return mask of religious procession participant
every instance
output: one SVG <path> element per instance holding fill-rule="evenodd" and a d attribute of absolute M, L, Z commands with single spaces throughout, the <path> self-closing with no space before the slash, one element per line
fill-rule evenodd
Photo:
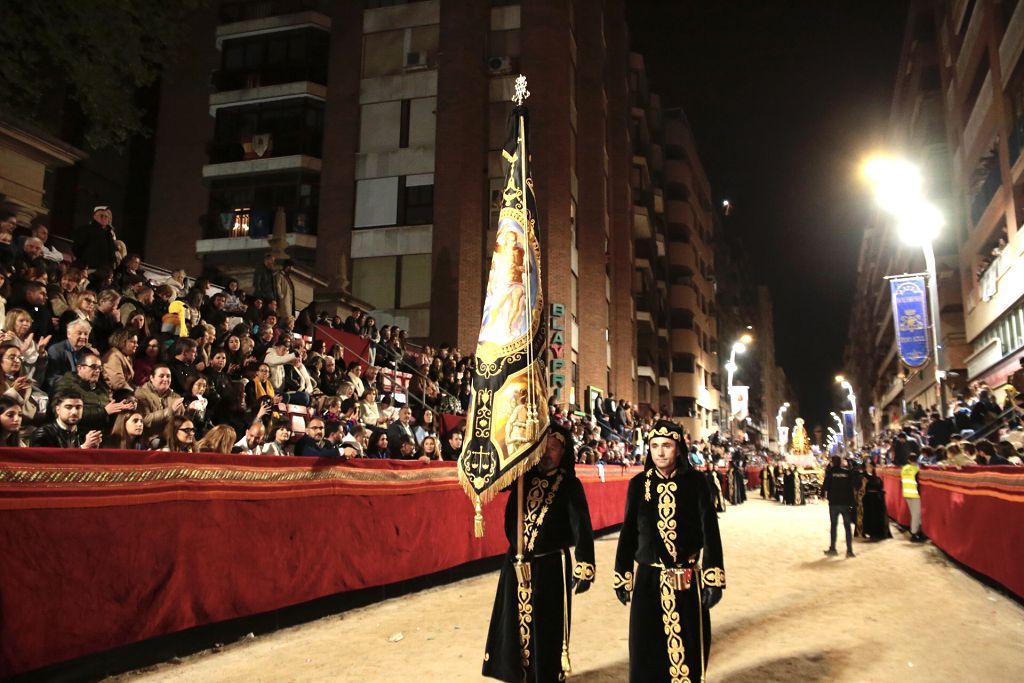
<path fill-rule="evenodd" d="M 712 499 L 716 512 L 725 512 L 727 507 L 720 477 L 714 459 L 708 461 L 707 470 L 705 474 L 708 479 Z"/>
<path fill-rule="evenodd" d="M 510 546 L 502 566 L 488 634 L 482 675 L 505 681 L 540 683 L 563 680 L 571 670 L 569 651 L 573 587 L 577 594 L 590 589 L 595 576 L 594 538 L 584 489 L 575 472 L 575 456 L 571 432 L 552 423 L 543 456 L 537 466 L 525 474 L 524 559 L 530 571 L 529 588 L 522 587 L 518 580 L 515 566 L 517 539 L 517 488 L 512 486 L 505 513 L 505 530 Z M 576 562 L 573 566 L 569 546 L 576 547 Z"/>
<path fill-rule="evenodd" d="M 766 500 L 771 499 L 775 497 L 775 489 L 774 472 L 770 462 L 766 460 L 760 474 L 761 482 L 760 480 L 761 497 Z"/>
<path fill-rule="evenodd" d="M 720 600 L 725 581 L 721 540 L 713 501 L 703 475 L 691 468 L 685 454 L 683 428 L 673 422 L 661 420 L 648 434 L 649 453 L 644 472 L 633 477 L 628 488 L 625 516 L 616 555 L 614 586 L 618 598 L 624 605 L 633 600 L 630 615 L 630 682 L 638 683 L 703 681 L 711 646 L 710 609 Z"/>

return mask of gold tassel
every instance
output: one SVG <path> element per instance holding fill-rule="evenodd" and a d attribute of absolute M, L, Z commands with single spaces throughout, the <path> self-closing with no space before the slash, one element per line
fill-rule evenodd
<path fill-rule="evenodd" d="M 572 670 L 567 647 L 565 643 L 563 643 L 561 657 L 561 667 L 564 673 L 568 675 L 568 674 L 572 673 Z"/>
<path fill-rule="evenodd" d="M 474 534 L 476 538 L 484 538 L 484 520 L 481 503 L 478 498 L 475 503 L 474 528 Z"/>

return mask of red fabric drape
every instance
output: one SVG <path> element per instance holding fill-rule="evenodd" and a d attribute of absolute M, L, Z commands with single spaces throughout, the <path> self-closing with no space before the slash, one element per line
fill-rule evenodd
<path fill-rule="evenodd" d="M 760 468 L 751 466 L 746 468 L 747 481 L 746 485 L 748 489 L 755 490 L 760 488 L 761 478 Z"/>
<path fill-rule="evenodd" d="M 196 626 L 263 612 L 342 592 L 406 580 L 505 552 L 502 524 L 505 494 L 484 508 L 488 535 L 474 539 L 471 504 L 459 486 L 453 465 L 379 461 L 338 462 L 326 459 L 23 449 L 0 450 L 0 677 Z M 609 469 L 606 484 L 597 479 L 595 466 L 579 466 L 595 529 L 622 523 L 628 478 Z"/>
<path fill-rule="evenodd" d="M 340 345 L 342 349 L 343 359 L 346 364 L 357 361 L 363 366 L 367 365 L 370 340 L 351 333 L 322 325 L 316 325 L 314 331 L 314 339 L 324 341 L 326 350 L 329 352 L 334 345 Z"/>
<path fill-rule="evenodd" d="M 934 544 L 961 563 L 996 581 L 1018 596 L 1024 596 L 1024 468 L 997 466 L 993 467 L 964 467 L 960 469 L 923 468 L 919 476 L 919 489 L 921 497 L 921 519 L 923 531 Z M 884 481 L 889 516 L 906 527 L 910 522 L 909 511 L 903 498 L 899 469 L 885 468 L 878 470 Z"/>

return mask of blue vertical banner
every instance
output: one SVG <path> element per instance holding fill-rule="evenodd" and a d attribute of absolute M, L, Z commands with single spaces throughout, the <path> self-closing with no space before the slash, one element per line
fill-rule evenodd
<path fill-rule="evenodd" d="M 855 436 L 855 425 L 854 414 L 852 410 L 842 410 L 843 435 L 845 440 L 853 441 Z"/>
<path fill-rule="evenodd" d="M 890 279 L 890 284 L 895 335 L 899 354 L 903 362 L 911 368 L 918 368 L 926 364 L 930 356 L 929 331 L 926 279 L 922 274 Z"/>

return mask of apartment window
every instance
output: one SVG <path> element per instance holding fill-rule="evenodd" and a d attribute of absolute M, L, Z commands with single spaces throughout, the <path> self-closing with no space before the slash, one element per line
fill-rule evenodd
<path fill-rule="evenodd" d="M 430 97 L 374 103 L 362 106 L 360 120 L 360 152 L 392 151 L 396 149 L 434 146 L 436 127 L 436 98 Z"/>
<path fill-rule="evenodd" d="M 210 238 L 231 237 L 242 237 L 265 238 L 270 236 L 278 207 L 284 209 L 286 230 L 291 233 L 316 233 L 319 198 L 319 178 L 308 174 L 264 177 L 256 184 L 252 178 L 242 178 L 215 182 L 210 189 L 210 200 L 206 236 Z"/>
<path fill-rule="evenodd" d="M 394 75 L 417 70 L 436 68 L 439 36 L 439 26 L 435 24 L 404 29 L 372 33 L 364 36 L 362 77 L 367 78 Z"/>
<path fill-rule="evenodd" d="M 433 222 L 433 173 L 407 176 L 359 180 L 356 184 L 356 202 L 354 227 L 358 228 L 428 224 Z"/>
<path fill-rule="evenodd" d="M 214 140 L 210 152 L 210 163 L 219 163 L 300 154 L 319 157 L 321 153 L 323 124 L 323 103 L 306 99 L 289 100 L 239 107 L 223 108 L 217 111 Z"/>
<path fill-rule="evenodd" d="M 372 304 L 374 308 L 387 310 L 398 309 L 421 308 L 430 304 L 431 254 L 415 254 L 410 255 L 363 258 L 353 259 L 352 282 L 352 291 L 355 296 Z"/>
<path fill-rule="evenodd" d="M 694 355 L 689 354 L 673 354 L 673 371 L 683 373 L 694 373 L 696 368 Z"/>
<path fill-rule="evenodd" d="M 227 40 L 223 42 L 221 68 L 215 78 L 218 90 L 230 90 L 257 87 L 306 80 L 326 85 L 329 42 L 329 33 L 315 29 L 291 30 Z"/>

